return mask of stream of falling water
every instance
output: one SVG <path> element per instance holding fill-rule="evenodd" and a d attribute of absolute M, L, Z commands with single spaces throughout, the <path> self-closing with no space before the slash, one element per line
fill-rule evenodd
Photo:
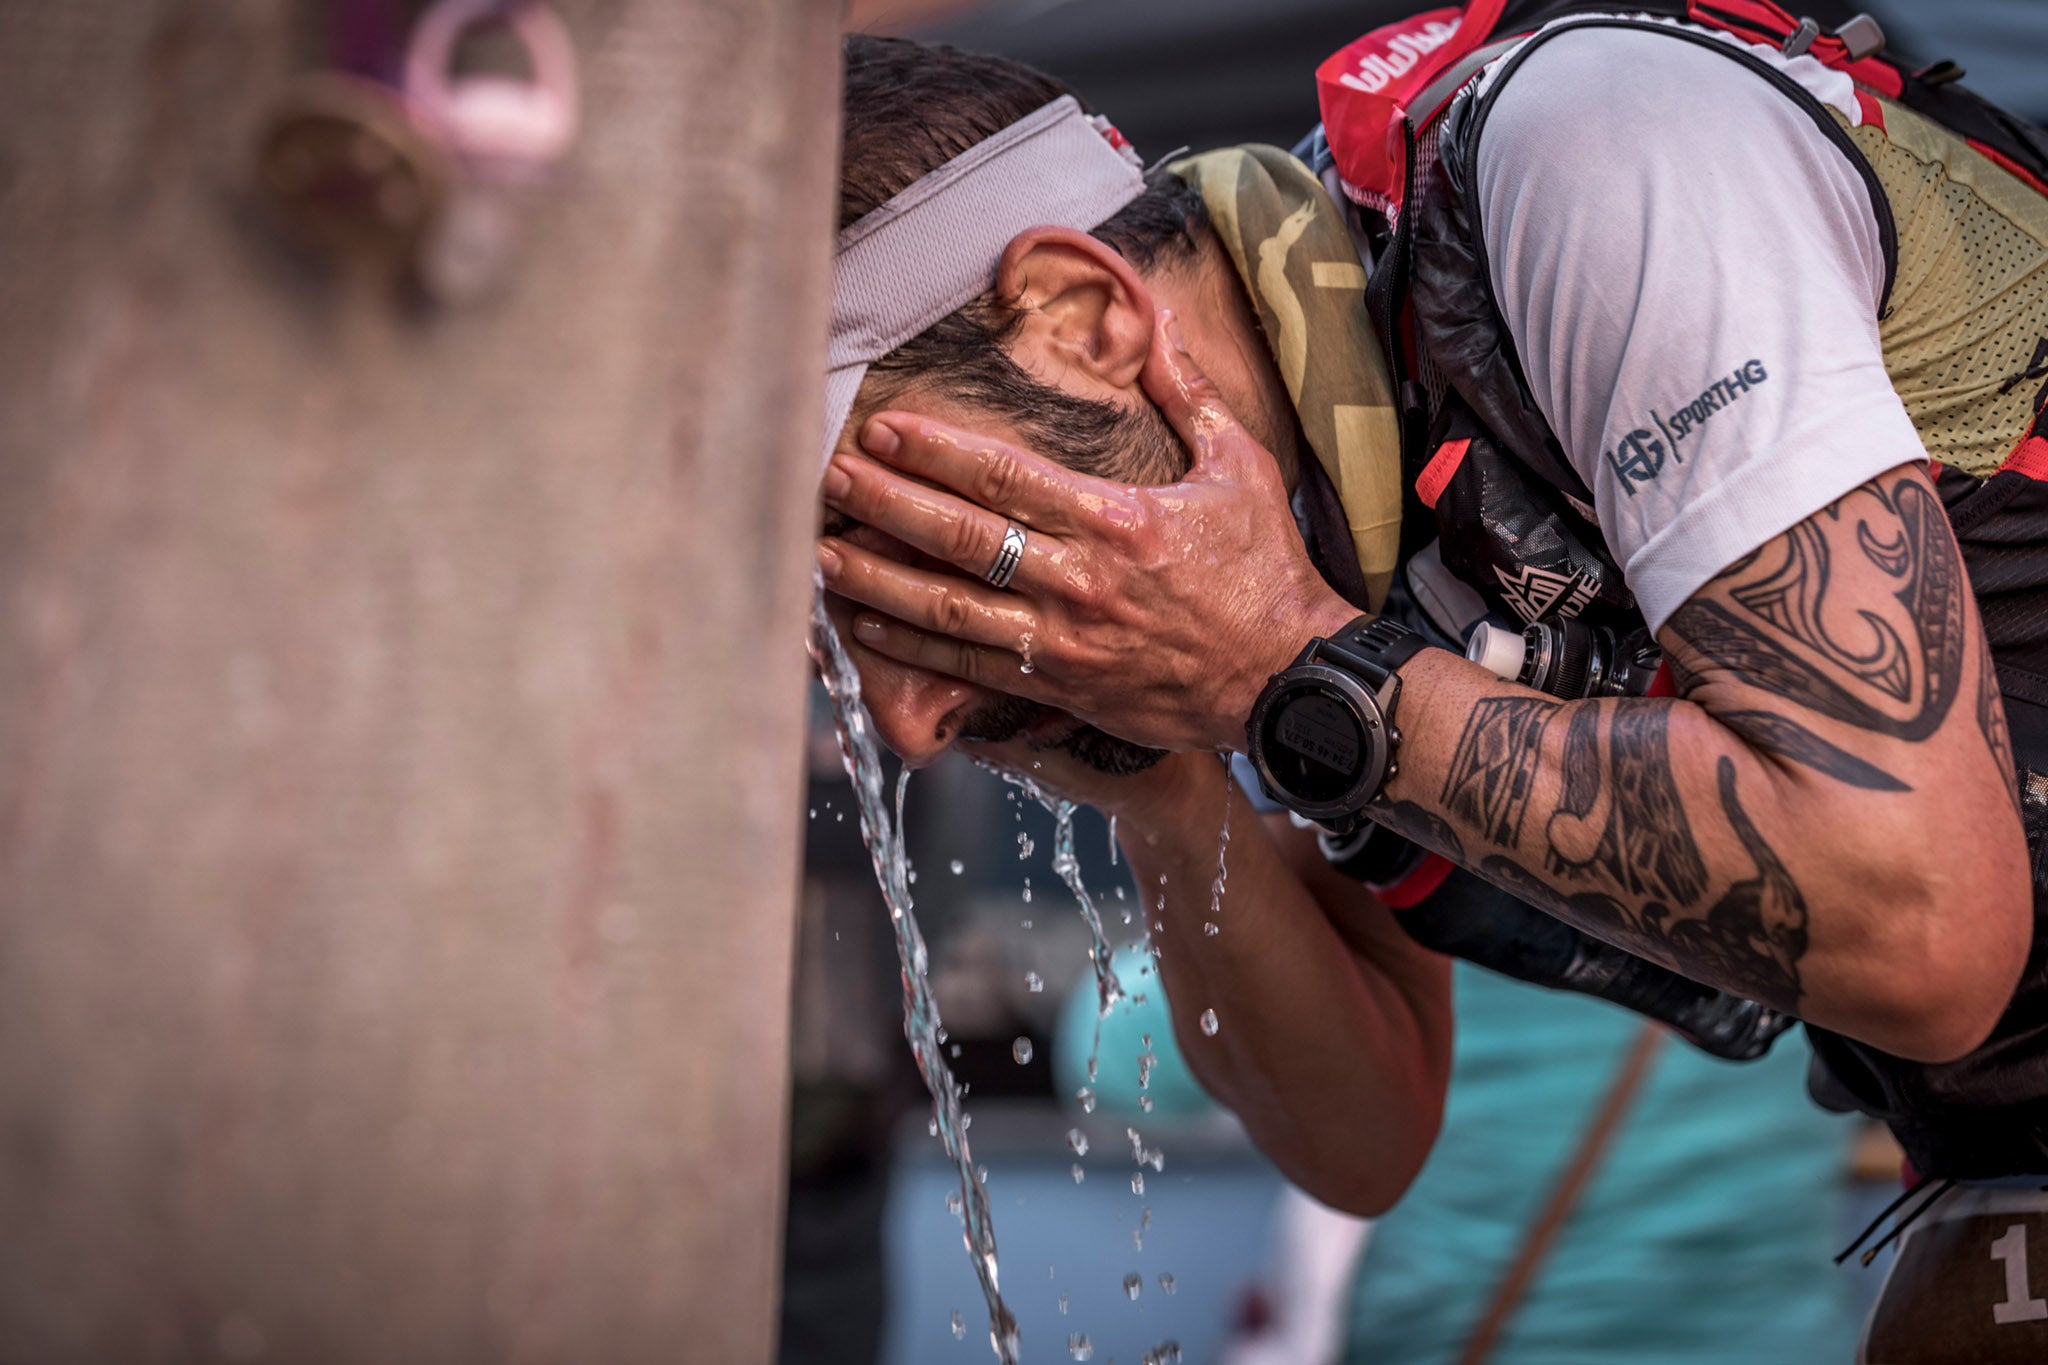
<path fill-rule="evenodd" d="M 1093 1087 L 1097 1083 L 1102 1021 L 1125 995 L 1113 967 L 1112 954 L 1098 910 L 1084 882 L 1074 846 L 1073 821 L 1076 803 L 1048 795 L 1029 777 L 997 768 L 997 773 L 1051 813 L 1056 820 L 1052 867 L 1076 900 L 1091 937 L 1090 958 L 1097 984 L 1098 1009 L 1086 1070 L 1087 1085 L 1078 1096 L 1086 1113 L 1094 1111 Z"/>
<path fill-rule="evenodd" d="M 927 977 L 928 957 L 909 887 L 914 879 L 905 850 L 903 816 L 909 769 L 899 772 L 892 808 L 884 792 L 883 767 L 870 716 L 861 698 L 859 676 L 825 610 L 822 583 L 817 582 L 813 601 L 812 648 L 839 724 L 843 762 L 853 783 L 861 828 L 895 931 L 904 997 L 904 1031 L 934 1106 L 934 1128 L 956 1169 L 961 1194 L 947 1199 L 962 1217 L 963 1238 L 988 1307 L 991 1346 L 1001 1365 L 1017 1365 L 1021 1352 L 1021 1333 L 999 1290 L 997 1248 L 986 1188 L 971 1155 L 961 1091 L 942 1054 L 943 1026 Z M 1056 821 L 1051 866 L 1074 897 L 1091 936 L 1090 959 L 1097 985 L 1098 1011 L 1081 1103 L 1092 1112 L 1103 1019 L 1124 996 L 1098 909 L 1083 879 L 1074 846 L 1074 802 L 1047 794 L 1031 778 L 998 769 L 1001 776 L 1051 813 Z M 1225 755 L 1225 801 L 1206 934 L 1215 935 L 1224 892 L 1230 817 L 1229 757 Z M 1133 1194 L 1143 1195 L 1143 1167 L 1163 1171 L 1164 1153 L 1146 1146 L 1135 1128 L 1126 1128 L 1134 1163 Z M 1148 1033 L 1141 1062 L 1140 1091 L 1148 1088 L 1153 1057 Z M 1145 1360 L 1178 1361 L 1179 1346 L 1167 1341 Z M 1086 1335 L 1070 1340 L 1070 1356 L 1087 1359 Z M 1203 1032 L 1214 1032 L 1212 1010 L 1203 1015 Z M 1111 860 L 1115 864 L 1115 818 L 1110 819 Z M 1030 856 L 1029 840 L 1020 835 L 1021 857 Z M 1172 1277 L 1160 1276 L 1161 1288 L 1172 1294 Z M 965 1333 L 957 1312 L 953 1321 L 955 1337 Z M 1079 1138 L 1076 1155 L 1086 1152 L 1086 1138 Z"/>
<path fill-rule="evenodd" d="M 1020 1331 L 999 1290 L 996 1242 L 987 1194 L 971 1155 L 960 1090 L 941 1052 L 941 1019 L 926 976 L 927 950 L 913 910 L 903 835 L 903 804 L 909 773 L 905 768 L 896 785 L 893 815 L 884 793 L 883 768 L 870 717 L 861 699 L 858 675 L 824 608 L 821 586 L 814 600 L 812 619 L 813 649 L 838 718 L 843 759 L 852 782 L 860 814 L 860 824 L 895 930 L 904 996 L 904 1030 L 920 1072 L 932 1096 L 937 1133 L 956 1168 L 960 1184 L 964 1240 L 988 1307 L 991 1345 L 1001 1365 L 1016 1365 L 1020 1355 Z M 1091 912 L 1099 945 L 1101 931 Z"/>

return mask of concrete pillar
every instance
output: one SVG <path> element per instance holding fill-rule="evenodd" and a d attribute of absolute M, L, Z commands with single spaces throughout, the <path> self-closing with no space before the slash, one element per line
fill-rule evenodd
<path fill-rule="evenodd" d="M 321 274 L 281 244 L 256 199 L 249 150 L 268 104 L 312 60 L 329 5 L 251 0 L 71 0 L 0 7 L 0 1359 L 12 1361 L 763 1362 L 770 1358 L 780 1220 L 790 939 L 798 859 L 805 618 L 837 120 L 837 5 L 831 0 L 556 0 L 582 56 L 584 138 L 525 226 L 520 266 L 500 295 L 457 311 Z"/>

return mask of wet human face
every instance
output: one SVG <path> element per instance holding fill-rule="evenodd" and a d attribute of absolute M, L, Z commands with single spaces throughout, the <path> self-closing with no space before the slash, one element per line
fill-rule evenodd
<path fill-rule="evenodd" d="M 912 668 L 864 649 L 850 632 L 853 605 L 833 594 L 826 604 L 861 673 L 863 694 L 884 743 L 914 767 L 929 763 L 955 744 L 992 744 L 1020 740 L 1032 750 L 1063 752 L 1096 771 L 1115 777 L 1138 773 L 1160 762 L 1165 752 L 1121 740 L 1066 713 L 1019 696 Z M 888 407 L 921 413 L 994 436 L 1084 472 L 1129 483 L 1168 483 L 1186 471 L 1186 456 L 1163 417 L 1148 403 L 1129 406 L 1075 397 L 1058 388 L 1034 383 L 1029 400 L 1007 417 L 921 389 L 890 395 Z M 912 565 L 954 571 L 881 533 L 828 510 L 823 529 Z"/>

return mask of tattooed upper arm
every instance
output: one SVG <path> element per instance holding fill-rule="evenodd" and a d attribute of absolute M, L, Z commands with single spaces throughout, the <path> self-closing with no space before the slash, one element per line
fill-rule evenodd
<path fill-rule="evenodd" d="M 1424 674 L 1453 698 L 1432 748 L 1404 754 L 1401 784 L 1373 815 L 1589 933 L 1785 1012 L 1801 1013 L 1907 1055 L 1945 1060 L 1977 1045 L 1990 1022 L 1979 999 L 2010 988 L 2030 925 L 2017 821 L 1990 806 L 1989 779 L 2011 787 L 2009 750 L 1995 677 L 1947 516 L 1922 474 L 1902 466 L 1814 514 L 1718 574 L 1675 613 L 1660 635 L 1684 700 L 1626 698 L 1564 702 L 1439 666 Z"/>
<path fill-rule="evenodd" d="M 1756 748 L 1872 792 L 1911 790 L 1899 776 L 1815 732 L 1810 722 L 1817 717 L 1877 736 L 1910 742 L 1926 739 L 1944 725 L 1963 684 L 1967 651 L 1967 581 L 1941 503 L 1922 479 L 1895 471 L 1860 487 L 1724 570 L 1674 613 L 1665 629 L 1686 696 L 1717 679 L 1744 683 L 1778 704 L 1724 710 L 1717 717 Z"/>

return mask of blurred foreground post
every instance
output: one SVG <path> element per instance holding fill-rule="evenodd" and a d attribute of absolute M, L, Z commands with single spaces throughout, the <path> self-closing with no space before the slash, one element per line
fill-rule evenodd
<path fill-rule="evenodd" d="M 518 261 L 498 296 L 449 312 L 312 270 L 274 234 L 254 195 L 250 149 L 269 101 L 317 52 L 327 4 L 71 0 L 0 7 L 0 1361 L 762 1362 L 770 1358 L 784 1123 L 788 965 L 798 849 L 804 628 L 837 120 L 836 0 L 557 0 L 583 64 L 583 139 L 524 225 Z"/>

